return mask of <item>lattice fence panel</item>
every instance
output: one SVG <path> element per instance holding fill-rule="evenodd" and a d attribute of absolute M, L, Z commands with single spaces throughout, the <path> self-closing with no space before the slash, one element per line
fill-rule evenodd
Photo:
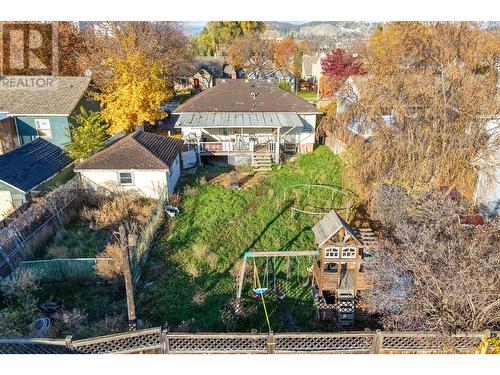
<path fill-rule="evenodd" d="M 373 342 L 373 335 L 359 336 L 361 335 L 315 335 L 311 336 L 307 335 L 294 335 L 289 336 L 275 335 L 276 348 L 276 352 L 282 351 L 285 352 L 318 352 L 322 351 L 329 352 L 369 352 L 372 350 Z"/>
<path fill-rule="evenodd" d="M 216 352 L 224 352 L 229 353 L 233 352 L 244 353 L 249 353 L 266 352 L 267 348 L 267 336 L 209 336 L 189 336 L 167 335 L 168 343 L 168 350 L 173 353 L 179 352 L 177 353 Z"/>
<path fill-rule="evenodd" d="M 129 353 L 140 352 L 146 350 L 152 350 L 161 348 L 161 334 L 159 329 L 152 331 L 141 331 L 134 335 L 128 334 L 105 337 L 101 338 L 98 340 L 82 340 L 73 342 L 73 346 L 74 350 L 80 353 L 89 354 L 123 353 Z"/>
<path fill-rule="evenodd" d="M 0 354 L 70 354 L 74 353 L 72 350 L 64 345 L 55 344 L 27 343 L 0 343 Z"/>
<path fill-rule="evenodd" d="M 382 349 L 390 351 L 437 351 L 449 349 L 450 350 L 464 350 L 476 348 L 481 338 L 472 336 L 453 336 L 451 337 L 423 335 L 419 336 L 407 335 L 403 335 L 399 336 L 395 335 L 384 335 L 382 339 Z"/>

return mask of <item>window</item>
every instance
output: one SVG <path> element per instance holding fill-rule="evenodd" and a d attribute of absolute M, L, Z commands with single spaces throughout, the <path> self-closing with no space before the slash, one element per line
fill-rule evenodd
<path fill-rule="evenodd" d="M 133 185 L 133 183 L 132 172 L 119 172 L 118 175 L 119 184 L 122 185 Z"/>
<path fill-rule="evenodd" d="M 338 258 L 339 252 L 338 253 L 338 248 L 334 247 L 328 247 L 326 248 L 325 249 L 325 257 L 328 258 Z"/>
<path fill-rule="evenodd" d="M 52 132 L 50 122 L 48 119 L 36 119 L 35 122 L 35 126 L 39 137 L 46 139 L 52 139 Z"/>
<path fill-rule="evenodd" d="M 348 248 L 346 248 L 342 249 L 342 257 L 345 258 L 356 258 L 356 248 L 350 247 Z"/>

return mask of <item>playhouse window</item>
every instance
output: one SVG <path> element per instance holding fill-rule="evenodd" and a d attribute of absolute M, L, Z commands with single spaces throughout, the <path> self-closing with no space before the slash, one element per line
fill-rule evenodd
<path fill-rule="evenodd" d="M 355 258 L 356 256 L 356 248 L 350 247 L 342 249 L 342 257 L 345 258 Z"/>
<path fill-rule="evenodd" d="M 325 257 L 328 258 L 338 258 L 339 254 L 339 249 L 335 247 L 329 247 L 325 248 Z"/>

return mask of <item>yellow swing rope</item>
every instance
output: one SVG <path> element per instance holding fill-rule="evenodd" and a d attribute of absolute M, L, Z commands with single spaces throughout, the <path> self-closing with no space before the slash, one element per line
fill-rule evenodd
<path fill-rule="evenodd" d="M 260 294 L 260 296 L 262 300 L 264 310 L 269 333 L 273 332 L 271 330 L 271 328 L 269 318 L 267 311 L 266 305 L 265 303 L 264 294 Z M 255 258 L 253 259 L 254 267 L 254 275 L 256 275 L 258 274 L 256 265 Z M 256 278 L 258 287 L 260 289 L 261 287 L 259 277 L 258 279 L 258 275 Z"/>

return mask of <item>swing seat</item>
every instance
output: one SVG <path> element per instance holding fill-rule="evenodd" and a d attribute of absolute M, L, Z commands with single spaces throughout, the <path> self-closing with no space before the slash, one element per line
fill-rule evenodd
<path fill-rule="evenodd" d="M 266 294 L 268 292 L 268 288 L 253 288 L 253 293 L 259 296 Z"/>

